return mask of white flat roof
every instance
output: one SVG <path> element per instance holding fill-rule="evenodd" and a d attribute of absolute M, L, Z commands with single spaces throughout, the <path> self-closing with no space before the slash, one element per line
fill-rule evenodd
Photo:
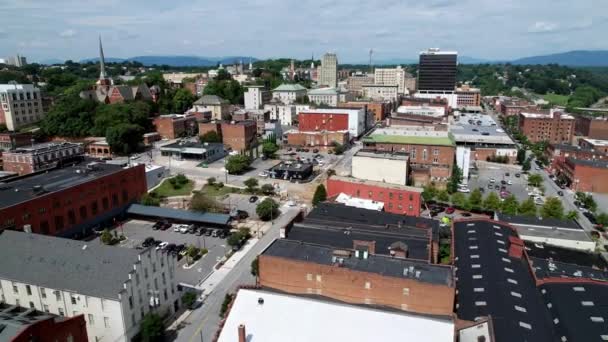
<path fill-rule="evenodd" d="M 584 140 L 595 146 L 608 146 L 608 140 L 604 140 L 588 138 L 584 138 L 580 140 Z"/>
<path fill-rule="evenodd" d="M 545 118 L 549 119 L 553 117 L 553 115 L 552 114 L 538 113 L 534 113 L 522 112 L 521 115 L 527 118 Z M 561 119 L 574 119 L 574 117 L 566 113 L 561 113 Z"/>
<path fill-rule="evenodd" d="M 352 109 L 336 108 L 334 109 L 309 109 L 300 111 L 300 113 L 304 113 L 305 114 L 309 113 L 313 114 L 317 113 L 324 114 L 358 114 L 358 113 L 363 111 L 363 109 Z"/>
<path fill-rule="evenodd" d="M 256 290 L 240 289 L 217 342 L 238 342 L 238 325 L 244 324 L 248 341 L 279 342 L 341 341 L 358 342 L 365 342 L 379 340 L 415 341 L 424 335 L 424 340 L 438 342 L 452 342 L 454 338 L 454 326 L 452 321 L 437 319 L 409 314 L 384 311 L 308 298 Z M 258 303 L 259 298 L 263 298 L 263 304 Z"/>
<path fill-rule="evenodd" d="M 372 210 L 381 211 L 384 207 L 384 203 L 371 200 L 353 197 L 343 193 L 341 193 L 336 197 L 336 202 L 341 203 L 347 206 L 365 209 Z"/>

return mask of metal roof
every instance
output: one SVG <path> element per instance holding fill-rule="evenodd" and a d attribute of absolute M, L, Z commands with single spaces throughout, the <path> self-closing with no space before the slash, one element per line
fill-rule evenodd
<path fill-rule="evenodd" d="M 138 204 L 132 204 L 127 210 L 128 214 L 170 219 L 191 222 L 195 222 L 205 224 L 227 225 L 230 219 L 230 216 L 226 214 L 212 213 L 203 213 L 162 207 L 146 206 Z"/>

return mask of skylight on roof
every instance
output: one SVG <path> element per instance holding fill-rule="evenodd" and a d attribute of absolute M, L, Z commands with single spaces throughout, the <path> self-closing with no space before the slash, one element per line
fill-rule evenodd
<path fill-rule="evenodd" d="M 517 292 L 511 291 L 510 294 L 515 297 L 520 298 L 522 298 L 522 295 L 521 294 Z"/>
<path fill-rule="evenodd" d="M 509 252 L 505 249 L 501 248 L 497 249 L 501 252 L 505 253 Z"/>
<path fill-rule="evenodd" d="M 513 280 L 515 279 L 508 278 L 507 280 L 509 283 L 517 285 L 518 284 L 517 280 Z"/>
<path fill-rule="evenodd" d="M 483 288 L 474 288 L 474 292 L 481 293 L 485 291 L 485 289 Z"/>
<path fill-rule="evenodd" d="M 482 266 L 479 264 L 473 264 L 472 263 L 471 268 L 479 268 Z"/>
<path fill-rule="evenodd" d="M 526 308 L 519 306 L 516 305 L 514 306 L 515 310 L 516 310 L 520 312 L 526 313 L 527 312 Z"/>
<path fill-rule="evenodd" d="M 582 301 L 581 304 L 583 306 L 594 306 L 594 302 L 592 301 Z"/>
<path fill-rule="evenodd" d="M 591 316 L 590 319 L 592 322 L 597 323 L 602 323 L 604 322 L 604 318 L 600 316 Z"/>
<path fill-rule="evenodd" d="M 522 322 L 520 320 L 519 325 L 520 326 L 529 330 L 533 329 L 531 328 L 533 327 L 529 324 L 524 322 Z"/>
<path fill-rule="evenodd" d="M 576 292 L 585 292 L 585 288 L 583 287 L 577 286 L 572 288 L 574 289 L 573 290 Z"/>
<path fill-rule="evenodd" d="M 501 240 L 496 240 L 497 242 L 498 243 L 502 245 L 505 245 L 505 242 Z"/>
<path fill-rule="evenodd" d="M 480 256 L 476 254 L 473 254 L 469 256 L 471 257 L 469 258 L 474 259 L 478 259 Z"/>
<path fill-rule="evenodd" d="M 474 275 L 471 277 L 474 279 L 482 279 L 483 277 L 482 275 L 478 274 Z"/>
<path fill-rule="evenodd" d="M 506 267 L 504 269 L 505 271 L 510 273 L 514 273 L 514 270 L 510 268 Z"/>
<path fill-rule="evenodd" d="M 511 263 L 511 260 L 507 258 L 503 258 L 505 257 L 501 258 L 502 260 L 503 261 L 509 263 Z"/>
<path fill-rule="evenodd" d="M 468 247 L 470 248 L 468 249 L 474 250 L 478 249 L 478 246 L 477 245 L 473 245 Z"/>
<path fill-rule="evenodd" d="M 484 301 L 476 301 L 475 304 L 477 306 L 485 306 L 488 304 Z"/>

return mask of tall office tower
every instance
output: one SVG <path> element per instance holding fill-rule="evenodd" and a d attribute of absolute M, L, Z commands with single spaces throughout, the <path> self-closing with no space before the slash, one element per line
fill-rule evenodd
<path fill-rule="evenodd" d="M 321 62 L 320 74 L 319 77 L 318 84 L 331 87 L 337 87 L 337 79 L 338 81 L 337 70 L 338 64 L 337 55 L 332 53 L 327 53 L 323 55 Z"/>
<path fill-rule="evenodd" d="M 418 76 L 418 91 L 414 96 L 421 98 L 435 98 L 439 97 L 447 100 L 450 107 L 457 108 L 457 96 L 455 92 L 457 67 L 457 52 L 451 51 L 441 51 L 438 49 L 429 49 L 420 53 Z"/>
<path fill-rule="evenodd" d="M 444 91 L 454 91 L 456 84 L 457 62 L 457 52 L 449 51 L 441 51 L 438 49 L 429 49 L 420 53 L 418 77 L 418 89 L 421 90 Z"/>

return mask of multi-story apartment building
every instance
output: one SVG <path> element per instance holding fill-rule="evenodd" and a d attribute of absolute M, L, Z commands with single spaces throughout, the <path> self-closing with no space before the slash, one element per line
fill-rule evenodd
<path fill-rule="evenodd" d="M 555 163 L 555 173 L 559 176 L 564 177 L 568 186 L 575 191 L 602 193 L 608 193 L 608 182 L 602 181 L 608 178 L 608 161 L 604 159 L 597 160 L 588 160 L 576 159 L 572 157 L 568 157 Z"/>
<path fill-rule="evenodd" d="M 374 84 L 374 75 L 365 74 L 361 73 L 355 73 L 347 78 L 347 82 L 346 86 L 349 91 L 350 92 L 358 96 L 363 96 L 363 91 L 362 86 L 365 84 Z"/>
<path fill-rule="evenodd" d="M 365 132 L 370 125 L 367 119 L 367 115 L 365 109 L 343 109 L 338 108 L 334 109 L 313 109 L 299 112 L 299 131 L 304 132 L 319 132 L 323 131 L 334 132 L 339 131 L 348 132 L 353 137 L 357 137 Z"/>
<path fill-rule="evenodd" d="M 292 104 L 297 101 L 301 100 L 305 97 L 307 93 L 307 89 L 299 84 L 282 84 L 276 88 L 272 90 L 272 98 L 277 100 L 285 104 Z"/>
<path fill-rule="evenodd" d="M 255 121 L 245 120 L 246 121 L 230 122 L 223 122 L 221 125 L 221 134 L 224 144 L 236 151 L 247 151 L 257 145 L 257 126 Z"/>
<path fill-rule="evenodd" d="M 351 101 L 347 102 L 342 102 L 338 104 L 338 107 L 343 108 L 366 108 L 367 112 L 373 117 L 376 122 L 383 120 L 390 115 L 393 108 L 393 103 L 389 101 Z"/>
<path fill-rule="evenodd" d="M 438 186 L 443 186 L 448 180 L 451 175 L 455 157 L 456 148 L 454 138 L 449 132 L 443 131 L 436 131 L 420 127 L 393 127 L 389 128 L 376 129 L 373 133 L 363 138 L 364 147 L 368 149 L 385 152 L 400 153 L 406 153 L 409 155 L 410 171 L 410 184 L 416 186 L 422 186 L 432 182 L 436 182 Z"/>
<path fill-rule="evenodd" d="M 575 135 L 582 136 L 594 139 L 608 140 L 608 118 L 604 117 L 596 117 L 581 115 L 576 117 L 575 124 Z"/>
<path fill-rule="evenodd" d="M 317 84 L 324 86 L 331 87 L 337 87 L 338 76 L 338 72 L 337 70 L 338 66 L 338 62 L 337 55 L 332 53 L 327 53 L 322 56 L 319 76 Z"/>
<path fill-rule="evenodd" d="M 298 110 L 306 110 L 310 109 L 310 105 L 286 105 L 278 101 L 274 102 L 268 103 L 270 104 L 265 104 L 263 109 L 270 112 L 270 120 L 278 120 L 282 125 L 286 126 L 290 126 L 294 125 L 297 121 L 297 116 Z"/>
<path fill-rule="evenodd" d="M 41 120 L 44 116 L 42 101 L 39 88 L 35 87 L 30 84 L 0 84 L 0 124 L 5 124 L 9 131 L 13 131 L 24 126 Z"/>
<path fill-rule="evenodd" d="M 31 231 L 38 234 L 53 235 L 65 237 L 84 236 L 91 232 L 92 228 L 105 222 L 111 222 L 113 218 L 122 213 L 130 204 L 139 200 L 141 195 L 147 191 L 145 169 L 143 164 L 127 168 L 117 165 L 94 162 L 96 163 L 81 163 L 69 167 L 61 168 L 3 183 L 0 192 L 0 231 L 6 229 Z"/>
<path fill-rule="evenodd" d="M 82 144 L 65 142 L 61 143 L 50 142 L 28 146 L 23 146 L 4 153 L 2 155 L 4 170 L 18 173 L 20 175 L 24 175 L 54 168 L 76 161 L 82 160 L 84 153 L 84 149 Z"/>
<path fill-rule="evenodd" d="M 536 106 L 532 104 L 528 101 L 523 99 L 515 98 L 511 98 L 509 99 L 505 99 L 501 101 L 498 101 L 498 109 L 502 115 L 506 116 L 519 115 L 520 113 L 536 109 Z"/>
<path fill-rule="evenodd" d="M 470 106 L 481 106 L 481 93 L 479 88 L 472 88 L 468 85 L 464 85 L 456 89 L 457 100 L 457 104 L 458 108 Z"/>
<path fill-rule="evenodd" d="M 573 116 L 553 109 L 549 114 L 523 112 L 519 114 L 519 129 L 523 135 L 527 137 L 529 141 L 534 142 L 547 141 L 552 144 L 571 143 L 573 137 L 575 120 Z"/>
<path fill-rule="evenodd" d="M 603 140 L 588 138 L 581 138 L 579 141 L 579 146 L 584 149 L 590 149 L 600 153 L 607 154 L 608 154 L 608 140 Z"/>
<path fill-rule="evenodd" d="M 264 86 L 254 85 L 249 85 L 251 86 L 246 86 L 247 90 L 244 95 L 244 101 L 245 109 L 261 109 L 265 103 L 269 102 L 271 98 L 271 94 Z"/>
<path fill-rule="evenodd" d="M 397 90 L 399 94 L 406 94 L 410 92 L 406 86 L 406 71 L 400 65 L 395 68 L 376 68 L 374 72 L 374 84 L 379 85 L 384 85 L 391 86 L 395 85 L 399 86 Z"/>
<path fill-rule="evenodd" d="M 362 86 L 363 94 L 364 97 L 369 98 L 374 100 L 378 100 L 396 102 L 398 98 L 398 85 L 391 85 L 371 84 L 367 84 Z"/>
<path fill-rule="evenodd" d="M 270 121 L 270 111 L 266 110 L 259 109 L 257 110 L 238 110 L 232 113 L 232 119 L 235 121 L 241 121 L 250 120 L 256 122 L 257 134 L 259 136 L 263 136 L 265 131 L 265 123 Z"/>
<path fill-rule="evenodd" d="M 217 120 L 223 120 L 229 118 L 230 114 L 230 103 L 222 98 L 216 95 L 204 95 L 193 103 L 193 108 L 188 111 L 191 112 L 203 112 L 211 110 L 212 114 L 212 119 Z"/>
<path fill-rule="evenodd" d="M 161 137 L 167 139 L 175 139 L 181 137 L 193 135 L 196 131 L 197 119 L 195 115 L 187 114 L 168 114 L 166 115 L 160 115 L 154 119 L 153 123 L 156 128 L 156 130 Z"/>
<path fill-rule="evenodd" d="M 152 247 L 143 250 L 106 246 L 98 242 L 94 243 L 7 230 L 0 234 L 0 294 L 4 302 L 66 317 L 84 315 L 89 342 L 110 341 L 129 341 L 140 332 L 140 324 L 145 315 L 152 312 L 162 315 L 175 313 L 179 307 L 179 294 L 175 277 L 176 257 Z"/>

